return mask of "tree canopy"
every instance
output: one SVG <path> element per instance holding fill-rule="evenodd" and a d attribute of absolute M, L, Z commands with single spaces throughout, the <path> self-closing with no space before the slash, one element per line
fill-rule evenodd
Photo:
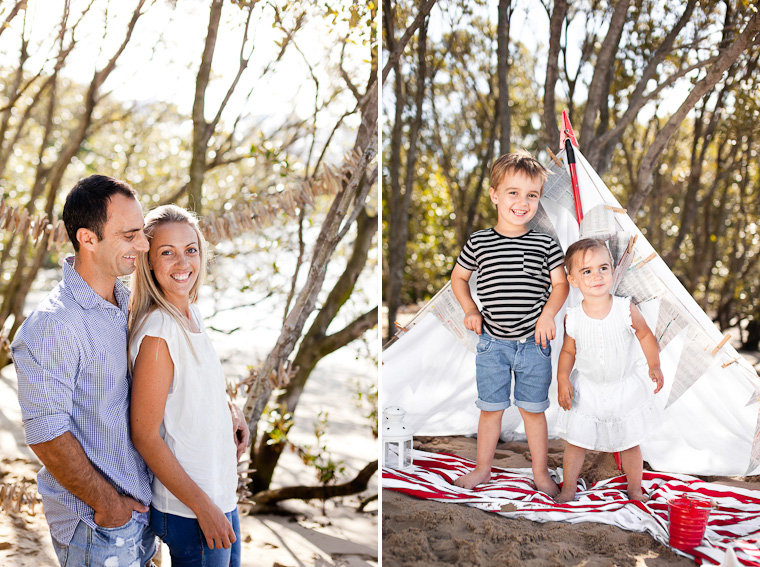
<path fill-rule="evenodd" d="M 384 254 L 383 287 L 389 313 L 385 334 L 391 333 L 398 306 L 428 298 L 448 280 L 453 263 L 469 233 L 492 224 L 493 212 L 486 198 L 490 161 L 510 148 L 523 147 L 547 160 L 546 148 L 558 149 L 560 111 L 567 110 L 584 154 L 692 294 L 722 327 L 742 325 L 744 343 L 757 348 L 759 311 L 753 286 L 758 280 L 758 204 L 760 197 L 757 138 L 760 112 L 757 65 L 760 54 L 760 16 L 753 3 L 742 0 L 673 3 L 664 0 L 546 1 L 542 4 L 512 0 L 489 2 L 438 1 L 433 5 L 387 1 L 385 6 L 384 44 L 388 61 L 397 47 L 399 30 L 409 30 L 425 8 L 429 12 L 415 29 L 383 87 L 385 122 L 383 157 Z"/>

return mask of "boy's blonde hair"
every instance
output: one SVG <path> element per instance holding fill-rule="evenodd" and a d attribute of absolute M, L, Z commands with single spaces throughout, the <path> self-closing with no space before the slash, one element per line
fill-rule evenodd
<path fill-rule="evenodd" d="M 582 259 L 587 251 L 598 249 L 602 249 L 609 254 L 609 250 L 605 241 L 597 238 L 585 238 L 575 242 L 569 246 L 565 254 L 565 264 L 568 274 L 573 267 L 573 261 L 578 257 Z M 611 263 L 612 263 L 611 255 L 610 254 Z"/>
<path fill-rule="evenodd" d="M 540 179 L 542 184 L 541 192 L 549 172 L 541 163 L 528 152 L 522 149 L 502 155 L 492 164 L 490 172 L 490 184 L 493 189 L 497 189 L 506 174 L 522 173 L 533 180 Z"/>

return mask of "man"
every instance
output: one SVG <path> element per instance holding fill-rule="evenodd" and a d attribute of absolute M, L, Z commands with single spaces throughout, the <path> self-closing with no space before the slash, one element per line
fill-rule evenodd
<path fill-rule="evenodd" d="M 147 510 L 151 499 L 150 472 L 131 442 L 128 415 L 131 379 L 128 372 L 127 353 L 128 290 L 117 278 L 134 272 L 137 253 L 148 251 L 141 206 L 133 189 L 127 183 L 99 174 L 80 180 L 67 196 L 62 217 L 76 254 L 63 264 L 63 279 L 22 325 L 12 347 L 19 385 L 19 397 L 27 442 L 44 465 L 38 474 L 38 484 L 55 549 L 62 567 L 87 565 L 150 565 L 156 548 L 155 536 L 147 524 Z M 235 426 L 240 432 L 238 446 L 248 443 L 248 430 L 235 407 Z"/>

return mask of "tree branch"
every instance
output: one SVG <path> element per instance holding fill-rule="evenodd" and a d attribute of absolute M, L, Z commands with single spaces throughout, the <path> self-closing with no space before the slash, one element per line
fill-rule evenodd
<path fill-rule="evenodd" d="M 364 467 L 353 480 L 343 484 L 320 486 L 296 486 L 262 491 L 252 496 L 252 500 L 258 505 L 270 505 L 288 499 L 300 499 L 304 500 L 317 499 L 326 500 L 330 498 L 355 494 L 365 491 L 368 487 L 369 481 L 378 470 L 378 461 L 374 460 Z"/>
<path fill-rule="evenodd" d="M 428 15 L 438 0 L 425 0 L 413 22 L 405 32 L 400 40 L 396 41 L 394 38 L 395 47 L 391 52 L 382 73 L 382 83 L 384 83 L 390 71 L 396 64 L 400 58 L 407 44 L 413 35 L 422 24 L 424 20 Z"/>

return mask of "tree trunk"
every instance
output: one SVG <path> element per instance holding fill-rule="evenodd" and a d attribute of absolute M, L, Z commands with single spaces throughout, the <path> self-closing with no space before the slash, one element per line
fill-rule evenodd
<path fill-rule="evenodd" d="M 499 138 L 500 146 L 499 150 L 502 155 L 508 153 L 511 147 L 511 118 L 509 88 L 509 39 L 510 21 L 512 12 L 511 5 L 511 0 L 499 0 L 498 9 L 497 44 L 498 103 L 500 119 Z"/>
<path fill-rule="evenodd" d="M 368 253 L 377 229 L 377 217 L 370 217 L 363 211 L 357 220 L 357 236 L 353 247 L 352 254 L 343 273 L 331 291 L 316 318 L 300 344 L 298 352 L 294 359 L 292 367 L 296 369 L 295 375 L 284 391 L 277 399 L 277 404 L 284 404 L 288 413 L 294 413 L 307 381 L 318 362 L 327 355 L 344 346 L 377 324 L 377 307 L 358 318 L 342 330 L 331 335 L 327 335 L 327 329 L 340 309 L 350 296 L 353 291 L 356 280 L 366 264 Z M 279 445 L 269 444 L 270 436 L 264 434 L 256 446 L 252 444 L 251 449 L 252 468 L 256 470 L 251 476 L 251 490 L 254 494 L 269 488 L 273 474 L 283 447 Z"/>
<path fill-rule="evenodd" d="M 681 16 L 675 26 L 668 34 L 648 62 L 628 102 L 627 108 L 623 116 L 617 119 L 615 125 L 608 131 L 595 138 L 593 144 L 584 146 L 584 154 L 589 162 L 599 164 L 597 172 L 603 174 L 609 166 L 605 157 L 611 155 L 614 148 L 622 137 L 625 130 L 636 118 L 641 108 L 651 100 L 652 95 L 672 82 L 684 73 L 679 72 L 667 79 L 660 79 L 660 86 L 648 95 L 644 97 L 644 93 L 650 80 L 654 77 L 658 67 L 670 53 L 675 40 L 691 17 L 698 0 L 688 0 Z"/>
<path fill-rule="evenodd" d="M 742 348 L 746 350 L 756 351 L 760 350 L 760 322 L 756 319 L 751 319 L 747 325 L 747 335 L 746 339 L 742 345 Z"/>
<path fill-rule="evenodd" d="M 557 125 L 557 115 L 555 89 L 559 74 L 559 64 L 560 44 L 562 28 L 567 12 L 567 0 L 555 0 L 553 9 L 550 18 L 550 34 L 546 76 L 544 88 L 544 95 L 542 121 L 543 125 L 543 136 L 546 144 L 555 152 L 559 146 L 560 134 Z"/>
<path fill-rule="evenodd" d="M 388 204 L 390 212 L 389 225 L 388 283 L 386 290 L 386 298 L 388 310 L 387 339 L 392 335 L 398 309 L 401 304 L 401 290 L 406 260 L 406 251 L 409 238 L 409 217 L 416 173 L 419 134 L 422 124 L 422 117 L 427 75 L 427 18 L 419 28 L 418 43 L 418 64 L 415 97 L 415 115 L 410 126 L 408 143 L 402 143 L 403 111 L 406 101 L 400 64 L 394 71 L 395 77 L 396 107 L 392 138 L 391 163 L 391 198 Z M 406 154 L 405 180 L 403 191 L 400 184 L 401 146 L 407 147 Z"/>
<path fill-rule="evenodd" d="M 208 31 L 196 81 L 195 97 L 192 111 L 193 127 L 193 141 L 192 154 L 189 174 L 190 178 L 187 187 L 188 208 L 200 215 L 202 211 L 203 183 L 206 167 L 208 144 L 213 130 L 205 120 L 205 101 L 206 93 L 210 80 L 211 69 L 223 4 L 223 0 L 212 0 L 209 19 Z"/>
<path fill-rule="evenodd" d="M 608 92 L 605 87 L 610 69 L 615 63 L 615 58 L 622 35 L 622 31 L 626 21 L 628 8 L 631 0 L 618 0 L 611 18 L 608 31 L 598 54 L 593 76 L 589 89 L 584 115 L 579 138 L 580 143 L 591 147 L 595 136 L 596 118 L 602 107 L 607 105 Z M 597 164 L 590 162 L 592 166 L 596 168 Z"/>

